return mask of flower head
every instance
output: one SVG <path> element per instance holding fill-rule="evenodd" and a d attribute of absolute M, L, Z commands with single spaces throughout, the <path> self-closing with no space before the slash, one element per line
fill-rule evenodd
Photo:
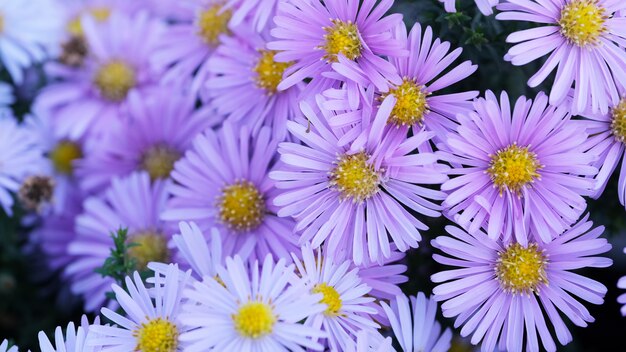
<path fill-rule="evenodd" d="M 86 316 L 82 316 L 81 323 L 77 328 L 73 322 L 69 323 L 66 329 L 63 329 L 60 326 L 55 329 L 55 333 L 54 346 L 43 331 L 38 334 L 40 350 L 43 352 L 95 352 L 99 351 L 88 345 L 89 338 L 94 338 L 92 330 L 92 326 L 99 326 L 99 318 L 96 318 L 94 323 L 90 324 Z M 63 330 L 65 330 L 65 338 L 63 334 Z M 0 350 L 4 352 L 1 347 Z"/>

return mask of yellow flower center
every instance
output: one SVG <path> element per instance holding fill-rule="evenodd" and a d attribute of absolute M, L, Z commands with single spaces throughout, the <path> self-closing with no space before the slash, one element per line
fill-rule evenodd
<path fill-rule="evenodd" d="M 72 174 L 73 170 L 73 165 L 75 160 L 82 158 L 83 154 L 80 145 L 74 142 L 68 140 L 60 141 L 50 153 L 49 156 L 56 171 L 63 174 Z"/>
<path fill-rule="evenodd" d="M 520 194 L 522 188 L 541 176 L 537 173 L 542 167 L 537 159 L 536 154 L 532 152 L 526 147 L 520 147 L 515 143 L 506 148 L 499 150 L 495 155 L 491 156 L 490 166 L 486 171 L 490 176 L 495 186 L 498 187 L 501 193 L 507 189 L 510 191 Z"/>
<path fill-rule="evenodd" d="M 541 284 L 548 284 L 545 268 L 547 263 L 547 259 L 543 251 L 539 249 L 538 245 L 534 243 L 530 244 L 526 247 L 516 243 L 508 245 L 504 252 L 499 252 L 499 257 L 495 266 L 495 273 L 503 289 L 513 293 L 525 293 L 536 292 Z"/>
<path fill-rule="evenodd" d="M 571 42 L 581 47 L 591 44 L 597 44 L 601 35 L 607 30 L 605 23 L 608 17 L 604 8 L 598 4 L 598 0 L 572 0 L 563 7 L 561 12 L 561 16 L 558 22 L 561 28 L 560 32 L 564 36 Z"/>
<path fill-rule="evenodd" d="M 424 86 L 418 86 L 413 79 L 404 78 L 402 84 L 392 89 L 387 93 L 381 96 L 381 100 L 384 99 L 389 95 L 394 95 L 396 102 L 391 112 L 388 123 L 403 126 L 410 126 L 416 124 L 422 125 L 425 114 L 429 111 L 429 106 L 427 100 L 428 93 L 424 91 Z"/>
<path fill-rule="evenodd" d="M 276 93 L 278 84 L 282 81 L 284 72 L 292 63 L 275 62 L 274 59 L 275 51 L 265 50 L 260 50 L 261 55 L 253 70 L 256 74 L 256 85 L 260 88 L 265 90 L 269 95 Z"/>
<path fill-rule="evenodd" d="M 618 105 L 613 108 L 611 112 L 612 115 L 611 128 L 613 134 L 616 139 L 621 142 L 624 142 L 626 138 L 626 98 L 623 98 Z"/>
<path fill-rule="evenodd" d="M 355 201 L 360 202 L 371 197 L 379 190 L 380 178 L 379 174 L 372 165 L 368 161 L 369 157 L 366 153 L 361 152 L 353 155 L 344 154 L 339 158 L 336 167 L 330 172 L 330 184 L 338 190 L 343 198 L 351 198 Z"/>
<path fill-rule="evenodd" d="M 265 201 L 260 191 L 250 182 L 243 180 L 235 183 L 224 188 L 218 199 L 219 218 L 229 227 L 237 231 L 247 231 L 257 228 L 262 222 L 266 210 Z"/>
<path fill-rule="evenodd" d="M 94 77 L 94 83 L 102 96 L 107 99 L 114 102 L 118 102 L 125 99 L 128 93 L 136 84 L 136 76 L 132 67 L 121 61 L 117 60 L 113 60 L 101 66 Z"/>
<path fill-rule="evenodd" d="M 128 240 L 128 242 L 134 245 L 127 249 L 127 256 L 135 261 L 135 268 L 138 270 L 142 270 L 146 268 L 148 263 L 153 262 L 160 262 L 167 263 L 170 257 L 170 254 L 167 245 L 167 240 L 164 235 L 156 231 L 142 231 L 132 235 Z"/>
<path fill-rule="evenodd" d="M 108 20 L 111 14 L 111 9 L 104 7 L 95 7 L 87 11 L 88 14 L 94 18 L 96 22 L 102 23 Z M 84 35 L 84 32 L 81 21 L 81 15 L 79 15 L 74 18 L 67 24 L 66 29 L 71 35 L 79 37 Z"/>
<path fill-rule="evenodd" d="M 174 167 L 175 162 L 180 159 L 181 155 L 178 151 L 168 146 L 162 145 L 157 145 L 148 149 L 142 156 L 140 165 L 142 170 L 147 171 L 152 181 L 160 178 L 168 178 Z"/>
<path fill-rule="evenodd" d="M 137 341 L 137 346 L 135 347 L 135 351 L 148 352 L 176 352 L 178 347 L 178 341 L 179 333 L 175 324 L 166 319 L 161 318 L 157 318 L 142 324 L 133 334 Z"/>
<path fill-rule="evenodd" d="M 232 315 L 232 319 L 234 324 L 235 330 L 242 336 L 247 338 L 256 339 L 263 337 L 271 333 L 278 317 L 273 312 L 272 307 L 265 303 L 256 301 L 250 301 L 240 306 L 237 313 Z"/>
<path fill-rule="evenodd" d="M 229 10 L 222 11 L 222 5 L 215 5 L 199 13 L 196 25 L 198 29 L 198 35 L 207 43 L 212 46 L 219 44 L 219 36 L 222 34 L 229 34 L 228 24 L 233 13 Z"/>
<path fill-rule="evenodd" d="M 324 313 L 328 316 L 336 316 L 340 315 L 339 311 L 341 310 L 342 306 L 342 301 L 340 295 L 334 287 L 330 286 L 325 283 L 322 283 L 317 285 L 312 289 L 312 293 L 322 293 L 323 297 L 320 303 L 326 304 L 327 308 Z"/>
<path fill-rule="evenodd" d="M 321 48 L 326 51 L 324 58 L 331 62 L 337 62 L 337 54 L 341 54 L 352 61 L 360 57 L 363 46 L 361 42 L 358 27 L 350 21 L 346 22 L 335 19 L 331 20 L 332 26 L 323 28 L 327 34 L 324 35 L 325 43 Z"/>

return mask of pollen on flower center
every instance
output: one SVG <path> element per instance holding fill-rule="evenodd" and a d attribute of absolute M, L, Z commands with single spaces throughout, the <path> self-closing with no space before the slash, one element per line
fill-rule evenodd
<path fill-rule="evenodd" d="M 134 244 L 128 248 L 127 256 L 135 261 L 135 268 L 138 270 L 142 270 L 146 268 L 148 263 L 153 262 L 168 262 L 170 255 L 167 245 L 167 241 L 164 235 L 157 231 L 150 230 L 146 231 L 142 231 L 132 234 L 128 240 L 128 242 Z"/>
<path fill-rule="evenodd" d="M 218 207 L 220 219 L 229 227 L 237 231 L 247 231 L 257 228 L 262 222 L 266 210 L 265 201 L 262 194 L 255 185 L 248 181 L 242 180 L 225 187 L 218 198 Z"/>
<path fill-rule="evenodd" d="M 325 283 L 317 284 L 312 290 L 312 293 L 322 293 L 323 297 L 320 303 L 326 304 L 327 308 L 324 313 L 329 316 L 337 316 L 342 307 L 342 301 L 340 295 L 335 288 Z"/>
<path fill-rule="evenodd" d="M 538 245 L 535 243 L 530 244 L 526 247 L 516 243 L 508 245 L 504 252 L 499 252 L 499 257 L 495 266 L 495 272 L 502 288 L 513 293 L 525 293 L 536 292 L 540 284 L 548 284 L 546 273 L 546 269 L 547 259 L 543 251 L 539 249 Z"/>
<path fill-rule="evenodd" d="M 155 145 L 144 152 L 143 156 L 141 158 L 140 167 L 150 175 L 151 180 L 155 180 L 161 178 L 168 178 L 174 167 L 175 162 L 180 159 L 181 155 L 177 150 L 165 145 Z"/>
<path fill-rule="evenodd" d="M 522 188 L 541 176 L 537 173 L 542 167 L 537 159 L 536 154 L 530 151 L 528 147 L 521 147 L 514 143 L 508 147 L 498 151 L 495 155 L 491 156 L 490 166 L 486 171 L 490 176 L 495 187 L 498 187 L 501 193 L 507 190 L 520 194 Z"/>
<path fill-rule="evenodd" d="M 618 105 L 613 108 L 611 112 L 612 118 L 611 125 L 611 129 L 614 136 L 619 142 L 624 142 L 626 138 L 626 98 L 623 98 Z"/>
<path fill-rule="evenodd" d="M 134 351 L 149 352 L 177 352 L 179 332 L 175 324 L 166 319 L 161 318 L 157 318 L 142 324 L 138 329 L 133 332 L 133 336 L 136 338 L 137 344 Z"/>
<path fill-rule="evenodd" d="M 340 192 L 343 198 L 352 198 L 355 202 L 360 202 L 374 195 L 379 190 L 380 178 L 379 172 L 369 163 L 369 156 L 363 152 L 351 155 L 345 154 L 339 157 L 335 168 L 330 173 L 330 184 Z"/>
<path fill-rule="evenodd" d="M 231 19 L 232 13 L 230 10 L 226 10 L 222 11 L 222 5 L 215 5 L 199 13 L 196 24 L 198 31 L 198 35 L 207 43 L 212 46 L 219 44 L 219 35 L 229 33 L 228 27 L 228 23 Z"/>
<path fill-rule="evenodd" d="M 94 83 L 102 96 L 111 101 L 117 102 L 125 99 L 128 93 L 136 84 L 136 79 L 135 70 L 127 64 L 118 60 L 113 60 L 101 66 L 96 73 L 94 79 Z"/>
<path fill-rule="evenodd" d="M 111 14 L 111 9 L 104 7 L 94 7 L 86 12 L 93 17 L 96 22 L 102 23 L 108 20 Z M 66 28 L 68 32 L 74 36 L 80 37 L 84 35 L 84 31 L 82 25 L 81 19 L 82 15 L 79 15 L 74 18 L 68 23 Z"/>
<path fill-rule="evenodd" d="M 265 336 L 271 333 L 276 322 L 277 318 L 273 311 L 272 307 L 265 303 L 256 301 L 250 301 L 240 306 L 236 314 L 232 315 L 235 330 L 243 337 L 255 339 Z"/>
<path fill-rule="evenodd" d="M 257 63 L 252 70 L 257 74 L 255 80 L 258 87 L 265 90 L 269 95 L 276 93 L 278 84 L 282 81 L 284 72 L 292 63 L 275 62 L 274 57 L 277 51 L 265 50 L 260 50 L 260 57 Z"/>
<path fill-rule="evenodd" d="M 71 174 L 73 171 L 73 161 L 82 158 L 83 154 L 80 145 L 74 142 L 68 140 L 64 140 L 60 141 L 50 153 L 49 156 L 56 171 L 63 174 Z"/>
<path fill-rule="evenodd" d="M 388 123 L 400 126 L 410 126 L 416 124 L 422 124 L 424 117 L 429 110 L 429 106 L 427 100 L 428 93 L 412 79 L 404 78 L 402 84 L 392 89 L 387 93 L 382 95 L 381 99 L 385 98 L 389 95 L 394 95 L 396 102 L 391 112 Z"/>
<path fill-rule="evenodd" d="M 337 54 L 341 54 L 352 61 L 360 57 L 363 45 L 362 45 L 357 25 L 350 21 L 346 22 L 337 19 L 333 19 L 332 26 L 322 28 L 327 32 L 324 36 L 325 42 L 321 48 L 326 51 L 324 58 L 331 62 L 337 62 Z"/>
<path fill-rule="evenodd" d="M 561 16 L 558 22 L 561 28 L 560 32 L 564 36 L 571 42 L 581 47 L 586 45 L 598 43 L 600 37 L 606 30 L 605 22 L 608 18 L 606 11 L 598 2 L 598 0 L 570 0 L 563 8 L 561 12 Z"/>

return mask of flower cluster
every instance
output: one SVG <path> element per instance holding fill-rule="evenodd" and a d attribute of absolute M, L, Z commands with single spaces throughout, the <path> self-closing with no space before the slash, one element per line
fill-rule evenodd
<path fill-rule="evenodd" d="M 613 260 L 601 256 L 612 248 L 588 219 L 586 197 L 599 198 L 625 153 L 626 127 L 626 2 L 614 0 L 475 0 L 481 13 L 499 20 L 540 23 L 507 36 L 512 45 L 503 59 L 518 67 L 548 56 L 527 84 L 532 88 L 553 79 L 549 90 L 531 97 L 456 88 L 480 68 L 470 60 L 462 60 L 463 50 L 441 40 L 429 25 L 405 22 L 401 13 L 390 13 L 394 0 L 181 0 L 177 1 L 15 0 L 0 3 L 0 65 L 9 75 L 0 85 L 0 213 L 19 218 L 22 227 L 33 228 L 29 243 L 42 249 L 48 265 L 83 303 L 83 310 L 106 318 L 56 329 L 54 346 L 42 332 L 39 336 L 41 351 L 252 351 L 393 351 L 448 351 L 454 332 L 436 320 L 438 305 L 462 335 L 483 350 L 553 351 L 573 340 L 565 321 L 583 327 L 595 320 L 583 303 L 602 304 L 608 288 L 575 270 L 609 267 Z M 432 239 L 433 259 L 446 269 L 430 275 L 434 292 L 406 294 L 408 256 L 423 244 L 434 218 L 455 223 Z M 44 81 L 25 117 L 14 113 L 17 88 L 37 70 Z M 618 201 L 626 205 L 626 161 L 622 161 L 618 185 Z M 455 1 L 441 0 L 447 12 L 455 12 Z"/>

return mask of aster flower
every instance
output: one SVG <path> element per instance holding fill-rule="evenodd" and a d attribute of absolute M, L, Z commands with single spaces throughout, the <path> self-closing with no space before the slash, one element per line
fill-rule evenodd
<path fill-rule="evenodd" d="M 273 202 L 279 207 L 278 216 L 293 216 L 297 222 L 296 230 L 301 232 L 301 244 L 310 240 L 314 249 L 324 244 L 327 255 L 337 257 L 351 256 L 357 266 L 369 257 L 369 261 L 380 263 L 391 256 L 391 246 L 389 237 L 398 250 L 403 251 L 417 247 L 421 236 L 419 231 L 427 229 L 426 225 L 411 214 L 407 208 L 425 216 L 438 217 L 440 207 L 431 200 L 441 200 L 445 196 L 442 192 L 430 189 L 425 185 L 438 185 L 447 180 L 445 167 L 437 162 L 437 157 L 432 153 L 423 151 L 430 148 L 429 142 L 433 132 L 418 131 L 410 138 L 387 138 L 390 133 L 403 133 L 394 128 L 384 134 L 382 128 L 372 128 L 364 139 L 339 147 L 339 141 L 349 137 L 339 129 L 332 129 L 328 124 L 335 116 L 323 107 L 324 101 L 318 98 L 319 111 L 314 110 L 308 103 L 302 102 L 301 107 L 311 126 L 304 126 L 294 122 L 288 122 L 288 128 L 294 138 L 305 143 L 283 143 L 278 147 L 283 164 L 270 174 L 282 192 Z M 387 101 L 375 113 L 373 126 L 384 126 L 391 110 L 391 101 Z"/>
<path fill-rule="evenodd" d="M 0 352 L 18 352 L 18 348 L 17 346 L 13 346 L 9 348 L 8 342 L 5 338 L 0 345 Z"/>
<path fill-rule="evenodd" d="M 323 295 L 320 302 L 324 304 L 326 309 L 322 312 L 308 316 L 304 324 L 326 332 L 328 336 L 324 343 L 333 351 L 339 351 L 346 350 L 352 344 L 356 343 L 356 333 L 363 330 L 373 333 L 380 327 L 370 316 L 377 313 L 374 302 L 374 298 L 367 295 L 372 289 L 361 281 L 358 268 L 351 268 L 352 261 L 336 261 L 331 257 L 322 255 L 321 251 L 314 252 L 310 245 L 306 244 L 302 247 L 301 256 L 301 262 L 297 254 L 292 254 L 297 267 L 298 277 L 294 277 L 295 283 L 303 282 L 312 293 L 319 293 Z"/>
<path fill-rule="evenodd" d="M 478 91 L 461 92 L 450 94 L 437 94 L 438 91 L 448 87 L 466 78 L 476 71 L 477 66 L 468 61 L 453 67 L 452 63 L 461 55 L 462 49 L 458 48 L 448 53 L 450 42 L 442 42 L 438 39 L 433 40 L 433 33 L 431 27 L 426 27 L 424 31 L 420 24 L 416 23 L 408 35 L 404 24 L 397 26 L 394 32 L 394 37 L 404 42 L 409 55 L 404 57 L 389 58 L 398 76 L 403 78 L 399 85 L 389 84 L 377 100 L 394 100 L 393 107 L 387 124 L 397 127 L 420 126 L 425 125 L 427 130 L 435 132 L 437 136 L 444 136 L 449 130 L 455 130 L 457 125 L 455 116 L 460 113 L 465 113 L 473 107 L 470 101 L 478 96 Z M 363 86 L 367 86 L 369 78 L 358 74 L 357 64 L 348 60 L 341 60 L 333 66 L 337 72 Z M 342 106 L 335 102 L 334 107 L 350 110 L 350 98 L 344 100 Z"/>
<path fill-rule="evenodd" d="M 403 351 L 407 352 L 418 351 L 445 352 L 449 350 L 451 345 L 452 331 L 448 328 L 442 333 L 441 324 L 436 321 L 437 303 L 433 300 L 428 298 L 420 291 L 417 296 L 413 296 L 407 297 L 401 294 L 391 301 L 391 306 L 384 302 L 380 302 L 387 316 L 390 321 L 393 332 Z"/>
<path fill-rule="evenodd" d="M 249 26 L 257 32 L 262 32 L 270 27 L 271 22 L 277 11 L 280 0 L 228 0 L 223 8 L 232 10 L 232 17 L 229 22 L 229 26 L 232 28 L 237 27 L 245 23 L 245 26 Z"/>
<path fill-rule="evenodd" d="M 591 194 L 595 184 L 593 180 L 585 177 L 596 175 L 597 169 L 591 165 L 596 157 L 580 148 L 587 138 L 584 128 L 570 120 L 568 108 L 562 105 L 557 107 L 548 105 L 548 97 L 540 92 L 534 101 L 521 97 L 517 100 L 512 113 L 508 95 L 503 91 L 499 104 L 495 95 L 488 91 L 486 97 L 475 101 L 475 111 L 465 116 L 458 115 L 460 125 L 455 133 L 450 133 L 447 137 L 450 154 L 447 158 L 454 166 L 450 173 L 458 176 L 443 184 L 441 188 L 449 193 L 443 204 L 446 214 L 472 233 L 484 226 L 492 240 L 503 234 L 506 238 L 514 233 L 519 243 L 526 244 L 528 231 L 539 237 L 534 239 L 547 242 L 564 231 L 579 218 L 587 206 L 583 196 Z"/>
<path fill-rule="evenodd" d="M 218 351 L 267 352 L 282 351 L 305 351 L 305 348 L 317 351 L 322 350 L 322 346 L 314 340 L 325 335 L 319 329 L 298 323 L 308 317 L 324 310 L 324 306 L 318 303 L 321 298 L 320 294 L 311 294 L 304 284 L 290 285 L 288 280 L 295 275 L 293 264 L 286 266 L 284 258 L 275 263 L 268 254 L 260 268 L 257 261 L 248 269 L 240 257 L 227 258 L 225 267 L 218 268 L 219 281 L 212 277 L 205 277 L 204 282 L 195 282 L 192 289 L 185 290 L 185 295 L 189 300 L 183 307 L 183 311 L 180 316 L 182 323 L 196 328 L 182 334 L 179 339 L 187 344 L 185 351 L 192 352 L 213 350 Z"/>
<path fill-rule="evenodd" d="M 274 58 L 276 51 L 266 50 L 264 36 L 241 29 L 235 32 L 237 37 L 222 37 L 222 43 L 208 62 L 210 75 L 206 83 L 206 95 L 209 99 L 210 103 L 220 114 L 227 116 L 227 120 L 248 125 L 256 133 L 262 125 L 270 126 L 276 139 L 284 140 L 287 133 L 286 126 L 287 120 L 292 119 L 299 111 L 297 103 L 301 88 L 299 84 L 284 91 L 278 91 L 277 86 L 283 78 L 284 71 L 289 67 L 291 63 L 276 62 Z"/>
<path fill-rule="evenodd" d="M 402 14 L 384 16 L 394 2 L 390 0 L 367 0 L 362 2 L 355 0 L 335 0 L 323 1 L 296 0 L 288 2 L 281 2 L 274 20 L 277 26 L 270 32 L 276 40 L 268 43 L 268 49 L 278 51 L 274 57 L 277 62 L 294 62 L 286 73 L 286 77 L 278 86 L 278 90 L 284 90 L 308 78 L 319 78 L 324 73 L 331 71 L 331 65 L 342 58 L 355 61 L 360 75 L 368 78 L 378 89 L 384 89 L 389 81 L 400 85 L 401 80 L 390 63 L 379 56 L 397 57 L 405 55 L 404 43 L 392 36 L 392 29 L 402 22 Z M 312 85 L 308 85 L 306 89 L 311 89 Z"/>
<path fill-rule="evenodd" d="M 202 108 L 195 111 L 195 97 L 174 92 L 170 89 L 158 88 L 142 93 L 130 93 L 127 106 L 127 118 L 121 127 L 113 131 L 103 138 L 98 145 L 88 150 L 84 158 L 79 162 L 77 170 L 82 188 L 89 192 L 99 191 L 106 187 L 114 176 L 123 177 L 135 171 L 143 170 L 149 174 L 152 180 L 168 178 L 175 163 L 191 145 L 193 138 L 208 127 L 217 123 L 210 108 Z"/>
<path fill-rule="evenodd" d="M 0 113 L 0 205 L 6 214 L 12 215 L 12 208 L 14 201 L 12 194 L 18 191 L 21 184 L 27 176 L 38 174 L 45 170 L 46 164 L 37 136 L 26 125 L 19 125 L 15 119 L 9 114 Z"/>
<path fill-rule="evenodd" d="M 123 112 L 127 106 L 130 93 L 149 89 L 156 81 L 156 72 L 149 62 L 154 51 L 157 39 L 161 36 L 164 25 L 158 20 L 152 19 L 144 12 L 131 16 L 118 12 L 112 13 L 108 21 L 98 24 L 89 16 L 82 18 L 82 26 L 88 53 L 82 66 L 77 68 L 57 63 L 49 63 L 46 67 L 47 74 L 60 81 L 45 87 L 35 102 L 35 109 L 43 115 L 52 118 L 60 134 L 74 140 L 89 134 L 100 136 L 118 127 L 123 119 Z"/>
<path fill-rule="evenodd" d="M 493 7 L 499 4 L 501 0 L 474 0 L 476 5 L 479 9 L 482 14 L 488 16 L 493 14 Z M 438 0 L 443 3 L 446 11 L 452 13 L 456 12 L 456 0 Z"/>
<path fill-rule="evenodd" d="M 619 12 L 626 9 L 626 3 L 618 0 L 553 0 L 547 1 L 526 0 L 503 3 L 497 7 L 502 12 L 495 17 L 501 20 L 521 20 L 547 25 L 512 33 L 506 41 L 515 44 L 504 58 L 517 66 L 523 65 L 549 54 L 548 58 L 541 68 L 528 82 L 528 86 L 535 87 L 542 83 L 554 69 L 558 67 L 555 79 L 550 92 L 550 103 L 555 106 L 565 102 L 573 84 L 574 86 L 573 100 L 571 103 L 574 113 L 580 113 L 590 106 L 593 112 L 607 113 L 609 106 L 616 106 L 619 102 L 618 88 L 626 87 L 626 56 L 622 48 L 626 35 L 626 14 Z"/>
<path fill-rule="evenodd" d="M 50 57 L 61 36 L 61 24 L 59 20 L 61 16 L 55 2 L 50 0 L 33 0 L 31 1 L 3 1 L 0 5 L 0 45 L 3 49 L 0 54 L 0 63 L 9 73 L 15 83 L 20 84 L 24 78 L 24 70 L 34 64 L 39 63 Z"/>
<path fill-rule="evenodd" d="M 199 92 L 209 75 L 209 60 L 215 49 L 220 44 L 222 35 L 230 35 L 228 24 L 232 16 L 232 9 L 226 9 L 223 0 L 181 0 L 177 6 L 176 20 L 164 34 L 159 42 L 159 48 L 153 57 L 153 61 L 158 68 L 165 70 L 162 80 L 165 84 L 190 85 L 190 92 L 195 95 Z"/>
<path fill-rule="evenodd" d="M 65 338 L 63 334 L 63 330 L 60 326 L 55 329 L 54 340 L 54 346 L 43 331 L 38 333 L 39 344 L 41 352 L 91 352 L 100 351 L 86 345 L 90 333 L 91 327 L 99 325 L 99 320 L 97 317 L 93 325 L 90 325 L 86 316 L 82 316 L 81 323 L 78 327 L 75 327 L 74 323 L 70 322 L 65 330 Z"/>
<path fill-rule="evenodd" d="M 158 218 L 164 207 L 167 197 L 165 189 L 169 183 L 163 180 L 157 180 L 151 183 L 148 173 L 132 173 L 123 179 L 116 178 L 102 196 L 94 196 L 86 199 L 83 205 L 84 212 L 76 218 L 76 238 L 69 244 L 68 253 L 76 258 L 64 271 L 72 283 L 72 291 L 84 297 L 86 311 L 94 311 L 108 302 L 105 293 L 110 290 L 112 279 L 95 272 L 95 269 L 100 268 L 108 256 L 113 245 L 111 234 L 123 228 L 128 229 L 129 241 L 137 245 L 129 249 L 128 255 L 135 260 L 137 270 L 143 270 L 150 261 L 168 262 L 170 255 L 167 245 L 168 238 L 164 225 Z"/>
<path fill-rule="evenodd" d="M 110 351 L 169 351 L 174 352 L 183 350 L 179 337 L 186 331 L 186 327 L 181 323 L 179 315 L 185 299 L 182 293 L 190 274 L 180 273 L 176 265 L 171 263 L 164 277 L 157 273 L 154 278 L 154 286 L 146 288 L 138 272 L 134 272 L 133 277 L 126 277 L 125 283 L 128 292 L 116 284 L 112 286 L 115 297 L 125 314 L 123 316 L 107 308 L 102 308 L 102 314 L 116 324 L 112 326 L 94 326 L 90 329 L 97 335 L 88 339 L 88 345 L 98 348 L 103 352 Z"/>
<path fill-rule="evenodd" d="M 224 255 L 231 255 L 247 248 L 254 248 L 249 259 L 264 258 L 267 253 L 273 253 L 276 257 L 290 259 L 289 253 L 297 248 L 297 237 L 293 230 L 294 222 L 288 218 L 280 218 L 276 216 L 277 208 L 271 203 L 277 191 L 274 186 L 274 182 L 268 178 L 268 171 L 273 168 L 277 141 L 271 138 L 271 130 L 265 126 L 254 139 L 246 126 L 235 126 L 229 123 L 225 123 L 220 131 L 207 130 L 193 140 L 193 146 L 175 166 L 171 176 L 175 182 L 169 190 L 173 196 L 161 218 L 168 221 L 195 221 L 201 230 L 207 233 L 210 228 L 217 227 L 222 235 Z"/>
<path fill-rule="evenodd" d="M 559 312 L 568 317 L 574 325 L 584 327 L 594 320 L 581 301 L 602 305 L 607 288 L 601 283 L 577 274 L 573 270 L 591 267 L 605 268 L 611 265 L 613 260 L 596 256 L 610 250 L 611 246 L 605 239 L 599 237 L 603 231 L 603 227 L 591 228 L 593 224 L 585 217 L 565 233 L 546 244 L 532 241 L 524 246 L 514 240 L 491 239 L 482 230 L 470 235 L 458 228 L 450 226 L 445 229 L 455 238 L 445 236 L 437 237 L 432 243 L 434 247 L 442 251 L 444 255 L 435 254 L 434 259 L 441 264 L 458 267 L 432 275 L 432 281 L 440 284 L 433 289 L 435 300 L 445 302 L 441 305 L 444 317 L 456 317 L 455 326 L 464 325 L 460 332 L 462 336 L 472 335 L 471 342 L 477 344 L 482 341 L 482 351 L 493 351 L 497 343 L 500 350 L 521 351 L 524 344 L 527 351 L 539 351 L 539 341 L 547 351 L 557 351 L 551 332 L 554 331 L 559 342 L 564 345 L 571 341 L 572 337 Z"/>

